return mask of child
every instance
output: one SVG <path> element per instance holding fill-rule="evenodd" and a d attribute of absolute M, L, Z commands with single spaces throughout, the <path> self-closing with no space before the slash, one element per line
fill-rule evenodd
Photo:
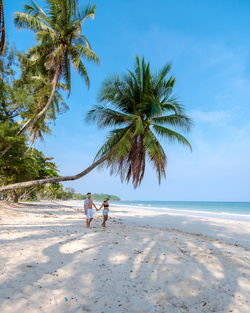
<path fill-rule="evenodd" d="M 109 206 L 109 202 L 107 202 L 111 199 L 109 198 L 105 198 L 101 206 L 98 211 L 102 209 L 103 207 L 103 221 L 102 226 L 105 227 L 106 227 L 106 221 L 108 220 Z"/>

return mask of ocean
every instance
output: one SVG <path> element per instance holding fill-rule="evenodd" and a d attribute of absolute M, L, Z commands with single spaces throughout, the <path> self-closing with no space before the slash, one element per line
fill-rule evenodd
<path fill-rule="evenodd" d="M 110 202 L 117 206 L 128 207 L 138 209 L 142 208 L 147 209 L 172 213 L 176 213 L 192 215 L 197 216 L 204 216 L 222 218 L 227 218 L 246 221 L 250 221 L 250 202 L 231 202 L 197 201 L 141 201 L 114 201 Z"/>

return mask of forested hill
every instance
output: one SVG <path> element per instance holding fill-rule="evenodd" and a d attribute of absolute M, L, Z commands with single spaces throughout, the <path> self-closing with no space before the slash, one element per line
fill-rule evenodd
<path fill-rule="evenodd" d="M 120 201 L 120 198 L 118 196 L 107 194 L 102 194 L 94 193 L 93 195 L 92 193 L 92 198 L 93 200 L 102 201 L 106 198 L 109 197 L 111 201 Z"/>

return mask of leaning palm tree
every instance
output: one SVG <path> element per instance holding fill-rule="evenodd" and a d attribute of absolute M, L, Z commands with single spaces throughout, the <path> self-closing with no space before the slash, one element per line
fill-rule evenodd
<path fill-rule="evenodd" d="M 0 0 L 0 55 L 2 55 L 4 47 L 5 41 L 5 24 L 4 13 L 3 0 Z"/>
<path fill-rule="evenodd" d="M 120 174 L 121 180 L 132 181 L 135 188 L 139 186 L 144 176 L 146 163 L 146 158 L 151 162 L 157 173 L 159 183 L 161 182 L 161 178 L 165 176 L 165 170 L 167 158 L 163 148 L 159 141 L 158 136 L 172 141 L 176 141 L 187 146 L 191 149 L 191 145 L 185 137 L 175 130 L 180 129 L 186 131 L 190 130 L 191 121 L 184 112 L 183 108 L 171 94 L 175 81 L 173 77 L 166 78 L 170 70 L 170 64 L 165 65 L 160 72 L 154 75 L 150 74 L 150 64 L 145 62 L 143 58 L 141 62 L 137 56 L 134 72 L 129 71 L 124 77 L 114 76 L 106 80 L 99 95 L 99 100 L 102 104 L 96 106 L 88 113 L 87 120 L 96 121 L 99 127 L 117 127 L 110 132 L 108 139 L 97 154 L 96 160 L 106 155 L 105 165 L 111 169 L 111 174 Z"/>
<path fill-rule="evenodd" d="M 158 138 L 165 138 L 171 141 L 176 141 L 187 146 L 191 149 L 191 145 L 188 141 L 178 130 L 185 131 L 189 131 L 191 125 L 191 121 L 185 113 L 183 108 L 172 94 L 175 80 L 172 76 L 168 77 L 170 66 L 168 63 L 162 70 L 155 74 L 151 74 L 149 63 L 145 63 L 143 58 L 141 62 L 137 56 L 134 71 L 129 71 L 124 77 L 114 76 L 106 80 L 103 85 L 98 98 L 100 104 L 95 106 L 87 113 L 87 120 L 90 122 L 96 122 L 99 127 L 116 127 L 109 134 L 107 140 L 98 152 L 92 165 L 85 170 L 76 175 L 63 177 L 57 177 L 26 182 L 3 186 L 0 191 L 15 189 L 50 183 L 73 180 L 79 179 L 87 174 L 97 166 L 108 166 L 111 170 L 111 174 L 119 174 L 122 180 L 130 181 L 131 179 L 135 188 L 139 186 L 144 176 L 146 163 L 147 158 L 151 162 L 156 171 L 160 184 L 162 177 L 165 177 L 166 162 L 167 158 L 163 148 Z"/>
<path fill-rule="evenodd" d="M 60 80 L 64 80 L 69 91 L 71 90 L 71 62 L 77 71 L 84 79 L 89 87 L 89 79 L 87 71 L 82 60 L 83 58 L 99 64 L 99 58 L 93 51 L 87 39 L 82 33 L 82 24 L 89 18 L 94 18 L 96 5 L 88 5 L 82 9 L 78 8 L 77 0 L 46 0 L 48 5 L 45 11 L 35 3 L 35 1 L 31 0 L 30 4 L 25 6 L 24 12 L 16 12 L 15 17 L 15 22 L 18 28 L 27 28 L 35 32 L 38 45 L 28 50 L 28 57 L 36 64 L 41 64 L 45 65 L 50 75 L 51 93 L 47 102 L 40 112 L 26 122 L 19 132 L 19 134 L 23 134 L 27 129 L 44 115 L 50 107 Z"/>

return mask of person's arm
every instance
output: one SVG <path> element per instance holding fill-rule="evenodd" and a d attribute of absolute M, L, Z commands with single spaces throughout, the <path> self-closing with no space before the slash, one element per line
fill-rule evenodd
<path fill-rule="evenodd" d="M 98 211 L 101 210 L 104 205 L 104 204 L 103 202 L 101 206 L 98 210 Z"/>
<path fill-rule="evenodd" d="M 98 210 L 94 202 L 92 202 L 94 207 L 95 207 L 96 211 L 98 211 Z"/>
<path fill-rule="evenodd" d="M 87 214 L 87 209 L 85 201 L 84 202 L 84 210 L 86 216 Z"/>

